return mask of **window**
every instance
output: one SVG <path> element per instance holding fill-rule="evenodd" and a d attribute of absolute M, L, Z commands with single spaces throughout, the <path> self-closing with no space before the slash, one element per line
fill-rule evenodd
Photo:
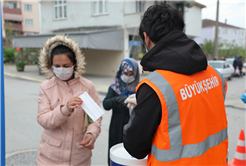
<path fill-rule="evenodd" d="M 227 34 L 228 33 L 227 28 L 223 28 L 223 34 Z"/>
<path fill-rule="evenodd" d="M 17 9 L 17 3 L 15 2 L 7 2 L 7 4 L 8 8 L 13 9 L 13 8 Z"/>
<path fill-rule="evenodd" d="M 103 14 L 107 14 L 108 12 L 108 1 L 106 0 L 94 0 L 93 3 L 93 14 L 96 15 Z"/>
<path fill-rule="evenodd" d="M 241 39 L 240 42 L 241 47 L 244 47 L 245 46 L 245 42 L 244 39 Z"/>
<path fill-rule="evenodd" d="M 33 19 L 25 19 L 25 26 L 33 26 Z"/>
<path fill-rule="evenodd" d="M 55 19 L 63 19 L 67 17 L 67 10 L 66 1 L 64 0 L 60 1 L 54 1 L 54 7 L 55 11 L 54 9 L 55 15 Z"/>
<path fill-rule="evenodd" d="M 235 29 L 232 30 L 232 35 L 236 35 L 237 34 Z"/>
<path fill-rule="evenodd" d="M 27 11 L 32 11 L 32 5 L 30 4 L 24 4 L 24 10 Z"/>
<path fill-rule="evenodd" d="M 143 12 L 144 12 L 144 2 L 142 1 L 136 1 L 136 13 Z"/>
<path fill-rule="evenodd" d="M 241 36 L 244 36 L 244 32 L 245 31 L 241 30 Z"/>

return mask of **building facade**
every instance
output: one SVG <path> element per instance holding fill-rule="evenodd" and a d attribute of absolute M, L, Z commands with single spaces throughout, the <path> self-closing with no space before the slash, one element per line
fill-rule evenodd
<path fill-rule="evenodd" d="M 104 38 L 105 44 L 109 43 L 109 36 L 103 36 L 103 34 L 98 31 L 113 31 L 122 29 L 123 33 L 122 38 L 119 38 L 124 46 L 121 50 L 111 50 L 97 47 L 89 48 L 91 47 L 86 47 L 80 42 L 80 46 L 85 54 L 87 65 L 87 73 L 114 76 L 122 59 L 130 57 L 136 59 L 139 63 L 142 56 L 146 53 L 145 50 L 144 44 L 138 35 L 139 27 L 144 11 L 146 11 L 148 7 L 161 1 L 120 1 L 102 0 L 80 1 L 68 1 L 64 0 L 60 1 L 49 1 L 42 0 L 38 1 L 39 21 L 39 30 L 40 34 L 71 34 L 81 32 L 88 34 L 82 37 L 95 41 Z M 184 19 L 186 24 L 185 28 L 185 32 L 191 39 L 201 35 L 201 29 L 202 25 L 201 16 L 202 10 L 205 6 L 194 1 L 164 1 L 167 3 L 176 8 L 183 13 Z M 97 39 L 91 38 L 90 34 L 94 32 L 102 34 Z"/>
<path fill-rule="evenodd" d="M 35 34 L 39 33 L 39 27 L 38 6 L 38 2 L 36 1 L 21 0 L 17 1 L 8 1 L 4 0 L 6 1 L 1 1 L 2 15 L 2 32 L 4 40 L 4 45 L 8 45 L 10 44 L 8 40 L 8 38 L 16 35 L 31 34 Z"/>
<path fill-rule="evenodd" d="M 222 44 L 224 44 L 222 48 L 224 49 L 228 49 L 227 48 L 226 44 L 234 44 L 240 47 L 246 48 L 245 41 L 246 36 L 245 29 L 227 24 L 226 22 L 224 23 L 219 22 L 218 33 L 218 42 Z M 204 19 L 202 22 L 202 35 L 199 37 L 197 37 L 194 39 L 199 45 L 204 44 L 205 40 L 209 40 L 214 41 L 215 37 L 215 24 L 216 22 L 212 20 Z"/>

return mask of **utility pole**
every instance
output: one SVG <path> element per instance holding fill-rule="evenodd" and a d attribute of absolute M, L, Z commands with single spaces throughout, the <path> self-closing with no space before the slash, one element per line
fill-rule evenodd
<path fill-rule="evenodd" d="M 214 53 L 213 60 L 214 58 L 218 59 L 218 29 L 219 21 L 218 23 L 219 11 L 219 0 L 217 0 L 217 4 L 216 19 L 215 32 L 214 47 Z"/>

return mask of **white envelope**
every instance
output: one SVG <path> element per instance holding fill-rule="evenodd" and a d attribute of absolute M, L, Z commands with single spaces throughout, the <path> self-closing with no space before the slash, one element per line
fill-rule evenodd
<path fill-rule="evenodd" d="M 83 102 L 81 106 L 83 110 L 87 113 L 92 120 L 95 121 L 101 117 L 104 113 L 104 112 L 97 104 L 90 96 L 87 92 L 84 92 L 83 94 L 79 96 Z"/>

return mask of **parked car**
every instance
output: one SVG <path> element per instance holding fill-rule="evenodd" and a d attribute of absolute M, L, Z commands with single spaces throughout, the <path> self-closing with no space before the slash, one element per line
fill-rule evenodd
<path fill-rule="evenodd" d="M 233 66 L 226 61 L 222 60 L 210 60 L 212 61 L 208 61 L 208 64 L 212 67 L 219 71 L 223 76 L 226 79 L 231 80 L 233 76 L 234 72 L 234 70 Z"/>
<path fill-rule="evenodd" d="M 233 63 L 235 59 L 235 58 L 227 58 L 226 61 L 229 62 L 233 67 Z"/>

